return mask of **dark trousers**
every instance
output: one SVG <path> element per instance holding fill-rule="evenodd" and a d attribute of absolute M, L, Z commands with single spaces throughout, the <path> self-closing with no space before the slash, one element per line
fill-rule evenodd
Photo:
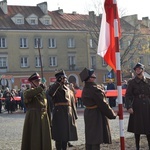
<path fill-rule="evenodd" d="M 111 108 L 114 107 L 116 107 L 116 98 L 112 97 L 110 97 L 109 100 L 109 104 Z"/>
<path fill-rule="evenodd" d="M 86 144 L 86 150 L 100 150 L 100 144 L 91 144 L 93 145 L 89 144 Z"/>
<path fill-rule="evenodd" d="M 140 140 L 140 134 L 135 134 L 135 138 L 136 150 L 139 150 L 140 148 L 140 144 L 139 146 Z M 150 150 L 150 134 L 146 135 L 148 143 L 149 148 Z"/>
<path fill-rule="evenodd" d="M 56 150 L 67 150 L 67 143 L 69 142 L 63 141 L 55 141 Z"/>

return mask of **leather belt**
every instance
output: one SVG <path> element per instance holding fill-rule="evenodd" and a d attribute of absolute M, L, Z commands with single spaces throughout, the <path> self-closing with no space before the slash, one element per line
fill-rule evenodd
<path fill-rule="evenodd" d="M 94 106 L 86 106 L 87 109 L 94 109 L 98 107 L 97 105 L 92 105 Z"/>
<path fill-rule="evenodd" d="M 67 102 L 58 102 L 60 103 L 56 103 L 53 105 L 58 106 L 69 106 L 71 105 Z"/>

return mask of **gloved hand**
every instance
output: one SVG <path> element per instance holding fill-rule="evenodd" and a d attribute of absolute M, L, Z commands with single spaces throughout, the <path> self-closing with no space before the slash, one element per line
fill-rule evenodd
<path fill-rule="evenodd" d="M 40 87 L 42 87 L 43 90 L 45 90 L 46 86 L 42 83 L 41 82 Z"/>

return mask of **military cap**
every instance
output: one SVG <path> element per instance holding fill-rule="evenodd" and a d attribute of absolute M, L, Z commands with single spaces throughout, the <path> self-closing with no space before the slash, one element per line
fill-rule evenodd
<path fill-rule="evenodd" d="M 144 69 L 144 65 L 138 62 L 133 69 L 136 70 L 136 68 L 139 68 Z"/>
<path fill-rule="evenodd" d="M 80 73 L 79 75 L 81 79 L 82 83 L 83 81 L 87 81 L 91 76 L 94 72 L 94 71 L 95 70 L 91 69 L 84 68 Z"/>
<path fill-rule="evenodd" d="M 40 80 L 41 79 L 39 74 L 37 72 L 33 74 L 28 78 L 29 83 L 30 82 L 34 80 Z"/>
<path fill-rule="evenodd" d="M 63 77 L 67 78 L 67 75 L 66 75 L 64 70 L 60 70 L 62 71 L 57 72 L 55 75 L 56 78 Z"/>

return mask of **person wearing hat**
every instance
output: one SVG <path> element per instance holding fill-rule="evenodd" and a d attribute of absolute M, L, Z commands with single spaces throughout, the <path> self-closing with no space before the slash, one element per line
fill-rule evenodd
<path fill-rule="evenodd" d="M 135 138 L 135 142 L 136 150 L 139 150 L 140 148 L 140 136 L 141 134 L 145 134 L 147 137 L 148 145 L 150 150 L 150 79 L 145 77 L 144 74 L 144 65 L 140 63 L 137 63 L 134 68 L 133 68 L 135 72 L 135 76 L 134 78 L 129 80 L 128 83 L 127 90 L 126 88 L 125 101 L 127 110 L 130 115 L 128 125 L 127 131 L 130 132 L 134 133 Z"/>
<path fill-rule="evenodd" d="M 70 141 L 74 141 L 78 140 L 77 132 L 77 128 L 75 120 L 77 119 L 77 113 L 75 105 L 75 101 L 74 96 L 69 88 L 66 83 L 67 81 L 67 77 L 63 69 L 55 74 L 56 80 L 56 82 L 52 85 L 51 86 L 49 90 L 49 95 L 52 97 L 53 101 L 54 107 L 52 115 L 52 138 L 55 142 L 56 150 L 66 150 L 67 148 L 67 143 Z"/>
<path fill-rule="evenodd" d="M 28 80 L 31 84 L 31 88 L 26 90 L 25 90 L 23 95 L 24 97 L 24 101 L 26 108 L 26 113 L 23 130 L 22 139 L 21 150 L 52 150 L 51 135 L 51 124 L 50 111 L 48 103 L 46 98 L 45 87 L 42 83 L 41 85 L 41 79 L 38 73 L 33 73 L 28 79 Z"/>
<path fill-rule="evenodd" d="M 85 130 L 85 140 L 86 150 L 99 150 L 100 148 L 100 144 L 104 143 L 108 143 L 109 145 L 112 141 L 111 140 L 111 135 L 108 120 L 107 118 L 111 119 L 115 119 L 116 118 L 116 114 L 115 113 L 112 109 L 107 102 L 105 93 L 104 88 L 100 85 L 96 84 L 95 79 L 96 81 L 96 76 L 93 69 L 90 69 L 84 68 L 80 74 L 79 73 L 82 82 L 84 82 L 84 85 L 81 97 L 85 106 L 84 114 Z"/>

